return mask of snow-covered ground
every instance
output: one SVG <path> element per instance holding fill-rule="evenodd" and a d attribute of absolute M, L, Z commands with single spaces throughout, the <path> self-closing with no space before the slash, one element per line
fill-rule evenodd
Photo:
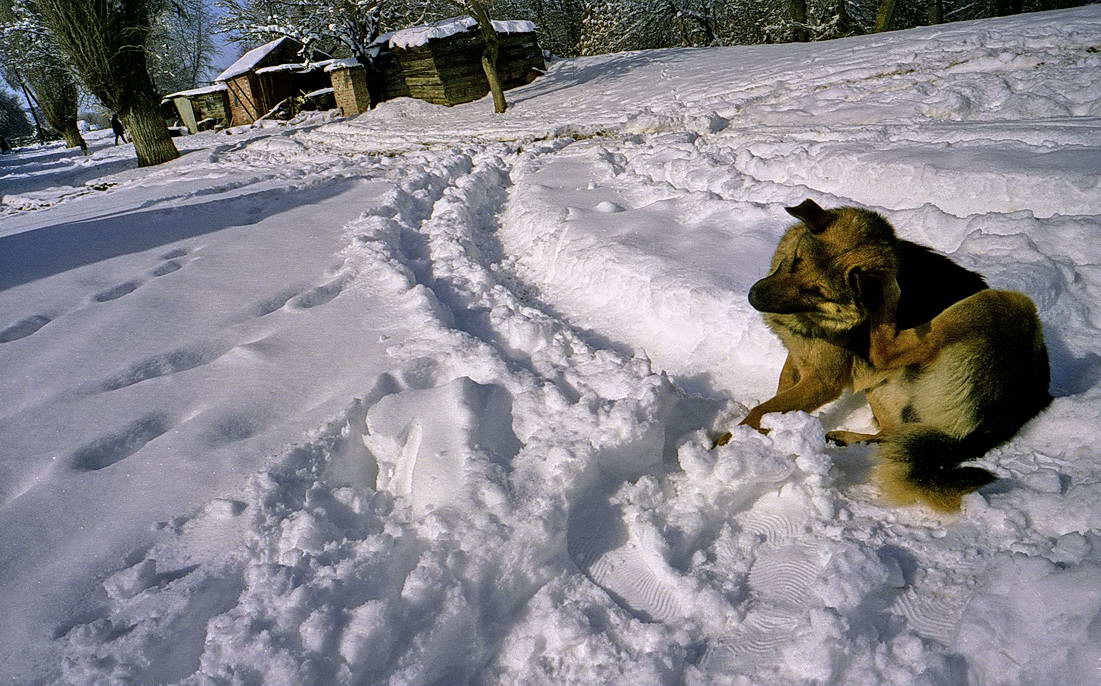
<path fill-rule="evenodd" d="M 1101 5 L 814 44 L 628 53 L 556 62 L 535 84 L 510 92 L 510 112 L 495 117 L 487 100 L 450 109 L 399 99 L 350 121 L 316 114 L 291 124 L 177 138 L 185 155 L 168 165 L 135 170 L 132 149 L 93 132 L 90 158 L 53 146 L 0 157 L 0 679 L 13 684 L 331 685 L 590 684 L 1091 684 L 1101 677 L 1101 160 Z M 1052 360 L 1054 404 L 983 463 L 1003 478 L 969 497 L 957 518 L 883 506 L 867 479 L 871 450 L 826 446 L 823 429 L 868 427 L 870 415 L 859 397 L 846 397 L 815 415 L 771 415 L 769 436 L 738 428 L 729 446 L 709 451 L 710 438 L 772 392 L 785 353 L 745 300 L 789 220 L 782 208 L 810 197 L 824 205 L 857 204 L 882 211 L 905 237 L 931 245 L 1038 303 Z"/>

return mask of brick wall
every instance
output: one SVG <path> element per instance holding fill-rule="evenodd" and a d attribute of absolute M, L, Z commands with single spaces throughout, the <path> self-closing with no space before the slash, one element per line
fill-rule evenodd
<path fill-rule="evenodd" d="M 236 126 L 251 123 L 265 112 L 258 111 L 259 105 L 256 98 L 258 94 L 254 92 L 253 86 L 254 76 L 250 73 L 245 73 L 226 82 L 231 116 L 231 125 Z"/>
<path fill-rule="evenodd" d="M 370 106 L 370 99 L 367 87 L 365 67 L 356 66 L 332 71 L 330 75 L 336 103 L 343 116 L 353 116 L 368 110 Z"/>

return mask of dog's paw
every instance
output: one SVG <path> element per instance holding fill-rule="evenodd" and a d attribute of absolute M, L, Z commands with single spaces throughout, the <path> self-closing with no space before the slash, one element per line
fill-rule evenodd
<path fill-rule="evenodd" d="M 846 446 L 850 443 L 847 441 L 845 435 L 849 432 L 841 431 L 828 431 L 825 437 L 828 442 L 838 446 Z"/>
<path fill-rule="evenodd" d="M 847 446 L 859 443 L 878 442 L 878 436 L 873 434 L 864 434 L 855 432 L 840 430 L 827 432 L 826 436 L 826 440 L 838 446 Z"/>

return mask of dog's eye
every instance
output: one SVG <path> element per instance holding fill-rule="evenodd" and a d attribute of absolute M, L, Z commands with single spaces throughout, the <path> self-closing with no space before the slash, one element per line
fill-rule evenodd
<path fill-rule="evenodd" d="M 823 290 L 816 286 L 800 287 L 800 293 L 805 296 L 816 298 L 825 299 L 825 294 Z"/>

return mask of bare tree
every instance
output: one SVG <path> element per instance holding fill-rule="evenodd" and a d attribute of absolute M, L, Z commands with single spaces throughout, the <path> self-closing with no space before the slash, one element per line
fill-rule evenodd
<path fill-rule="evenodd" d="M 159 108 L 159 99 L 148 72 L 145 48 L 150 32 L 157 0 L 32 0 L 34 5 L 72 63 L 86 88 L 110 109 L 118 114 L 130 132 L 140 166 L 154 165 L 175 159 L 179 154 L 170 136 Z"/>
<path fill-rule="evenodd" d="M 174 92 L 198 86 L 209 73 L 216 54 L 214 39 L 215 23 L 214 16 L 204 0 L 161 0 L 161 6 L 155 16 L 147 48 L 150 75 L 158 92 Z"/>
<path fill-rule="evenodd" d="M 24 92 L 36 120 L 35 108 L 41 112 L 50 127 L 65 139 L 67 147 L 79 147 L 86 151 L 87 146 L 77 126 L 78 90 L 68 65 L 62 61 L 53 36 L 28 4 L 22 0 L 0 0 L 0 66 L 7 81 Z"/>
<path fill-rule="evenodd" d="M 454 6 L 470 15 L 475 21 L 485 44 L 481 60 L 483 69 L 487 79 L 492 96 L 495 112 L 499 114 L 506 112 L 507 106 L 502 85 L 497 72 L 497 66 L 501 44 L 500 38 L 493 24 L 492 16 L 496 0 L 447 0 Z"/>

